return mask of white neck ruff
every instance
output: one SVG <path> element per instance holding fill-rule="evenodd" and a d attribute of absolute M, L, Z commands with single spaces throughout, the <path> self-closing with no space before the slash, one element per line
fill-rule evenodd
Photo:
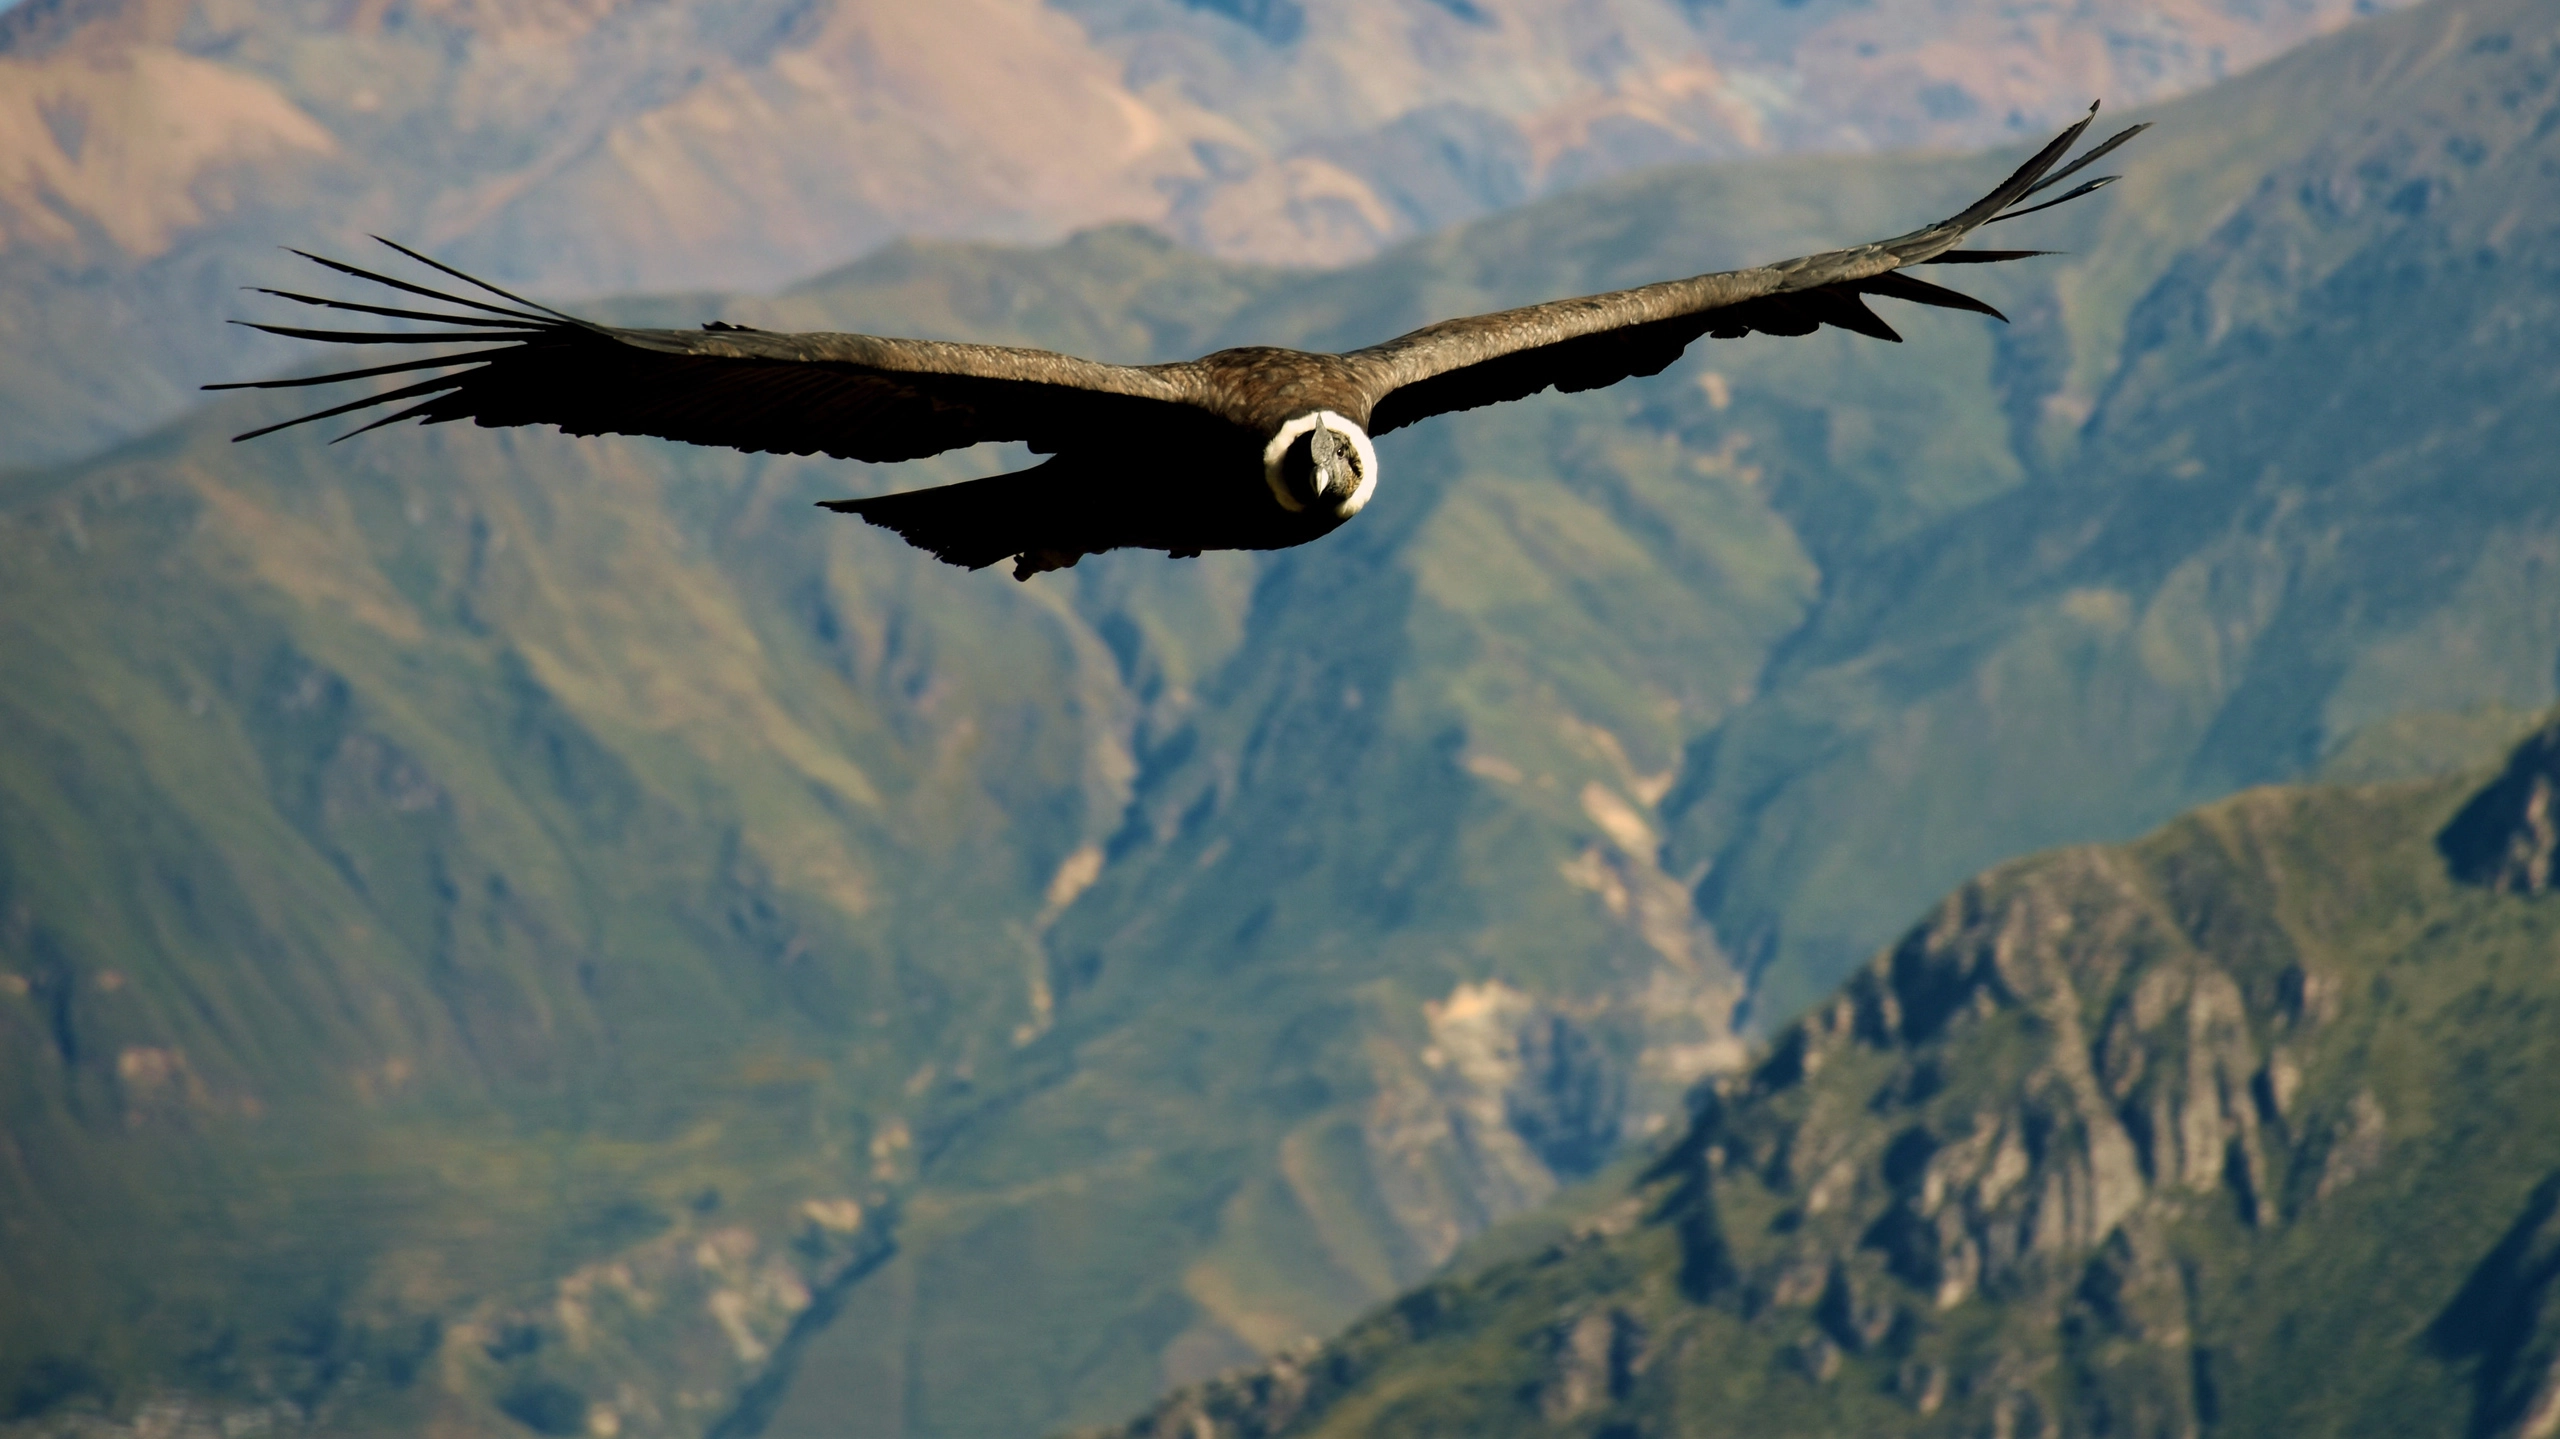
<path fill-rule="evenodd" d="M 1276 501 L 1288 512 L 1303 512 L 1305 506 L 1289 493 L 1281 471 L 1282 459 L 1290 444 L 1298 437 L 1320 426 L 1349 437 L 1361 462 L 1361 480 L 1353 493 L 1336 507 L 1333 518 L 1346 520 L 1359 512 L 1369 502 L 1376 485 L 1378 463 L 1373 444 L 1362 428 L 1334 411 L 1320 410 L 1289 420 L 1268 443 L 1262 456 L 1266 483 Z"/>

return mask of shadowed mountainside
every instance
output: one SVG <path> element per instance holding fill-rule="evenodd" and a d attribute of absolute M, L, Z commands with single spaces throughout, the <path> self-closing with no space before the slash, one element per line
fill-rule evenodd
<path fill-rule="evenodd" d="M 1840 337 L 1712 345 L 1655 381 L 1464 416 L 1388 437 L 1376 504 L 1327 543 L 1269 558 L 1114 556 L 1026 586 L 944 570 L 807 501 L 1007 465 L 989 454 L 888 475 L 539 433 L 381 432 L 349 446 L 221 440 L 273 410 L 230 403 L 79 466 L 0 479 L 0 1105 L 0 1244 L 16 1284 L 0 1300 L 0 1402 L 39 1425 L 163 1395 L 339 1432 L 612 1422 L 624 1433 L 978 1434 L 1095 1420 L 1344 1322 L 1672 1115 L 1687 1084 L 1737 1060 L 1727 1013 L 1792 1014 L 1965 872 L 2040 844 L 2135 833 L 2202 795 L 2323 765 L 2374 775 L 2476 754 L 2553 697 L 2549 364 L 2555 21 L 2522 0 L 2482 0 L 2387 17 L 2163 112 L 2112 195 L 2017 228 L 2074 252 L 1979 284 L 2018 324 L 1897 313 L 1911 347 Z M 1943 214 L 2003 165 L 1990 159 L 1805 161 L 1628 178 L 1321 276 L 1230 266 L 1121 229 L 1043 251 L 909 244 L 772 298 L 620 302 L 614 316 L 975 337 L 1140 360 L 1251 339 L 1355 344 L 1440 315 L 1806 250 Z"/>

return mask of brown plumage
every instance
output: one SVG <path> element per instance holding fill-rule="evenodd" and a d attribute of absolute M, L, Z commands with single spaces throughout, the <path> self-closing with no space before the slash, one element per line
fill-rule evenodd
<path fill-rule="evenodd" d="M 1365 505 L 1378 479 L 1370 437 L 1440 414 L 1521 398 L 1547 388 L 1582 391 L 1661 371 L 1700 336 L 1803 335 L 1827 325 L 1899 341 L 1864 299 L 1879 296 L 2000 316 L 1990 305 L 1910 276 L 1912 265 L 2002 262 L 2043 252 L 1955 249 L 1973 229 L 2077 198 L 2115 179 L 2101 176 L 2043 204 L 2020 206 L 2146 129 L 2136 125 L 2062 166 L 2097 111 L 2095 106 L 1988 195 L 1956 216 L 1902 237 L 1762 266 L 1452 320 L 1343 355 L 1251 346 L 1160 366 L 1116 366 L 1040 350 L 830 333 L 780 334 L 713 322 L 698 331 L 624 329 L 594 324 L 522 299 L 394 244 L 392 248 L 505 302 L 501 306 L 308 256 L 325 267 L 460 309 L 435 313 L 265 290 L 303 304 L 460 327 L 430 332 L 331 331 L 257 324 L 272 334 L 365 345 L 486 341 L 488 347 L 324 375 L 207 388 L 273 388 L 452 370 L 239 436 L 242 440 L 309 420 L 412 401 L 352 433 L 398 421 L 551 424 L 571 434 L 633 433 L 730 448 L 883 462 L 917 458 L 986 441 L 1021 441 L 1052 458 L 1025 471 L 902 494 L 825 503 L 890 529 L 943 559 L 972 569 L 1013 557 L 1018 579 L 1117 547 L 1174 552 L 1290 547 L 1329 532 Z"/>

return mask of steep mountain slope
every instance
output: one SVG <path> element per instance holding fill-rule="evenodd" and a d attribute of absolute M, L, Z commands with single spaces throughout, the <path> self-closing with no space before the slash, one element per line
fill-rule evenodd
<path fill-rule="evenodd" d="M 1702 1091 L 1691 1126 L 1636 1179 L 1595 1189 L 1310 1353 L 1172 1399 L 1123 1433 L 1201 1438 L 1341 1434 L 2546 1434 L 2560 1409 L 2560 1128 L 2548 1116 L 2547 1072 L 2560 1040 L 2549 796 L 2560 783 L 2560 725 L 2527 742 L 2500 779 L 2254 791 L 2188 816 L 2133 846 L 2064 851 L 2003 866 L 1961 887 L 1741 1076 Z"/>
<path fill-rule="evenodd" d="M 1881 17 L 1846 1 L 1708 8 L 1672 0 L 1416 0 L 1304 6 L 1293 0 L 957 0 L 928 6 L 872 0 L 578 0 L 33 0 L 0 16 L 0 428 L 11 464 L 63 463 L 175 416 L 207 378 L 290 362 L 265 338 L 203 325 L 235 285 L 260 283 L 275 245 L 330 249 L 386 232 L 506 281 L 561 292 L 781 285 L 906 234 L 1048 240 L 1104 220 L 1143 220 L 1226 256 L 1298 263 L 1353 260 L 1404 237 L 1645 164 L 1781 150 L 1978 145 L 2041 129 L 2098 93 L 2123 101 L 2194 88 L 2354 16 L 2351 0 L 2183 0 L 2128 20 L 2104 6 L 1947 4 Z"/>
<path fill-rule="evenodd" d="M 2531 214 L 2510 229 L 2514 271 L 2469 269 L 2414 217 L 2371 205 L 2328 243 L 2374 257 L 2448 256 L 2442 268 L 2404 267 L 2406 302 L 2370 311 L 2355 288 L 2277 301 L 2302 271 L 2261 267 L 2239 293 L 2318 316 L 2338 358 L 2243 367 L 2257 340 L 2232 333 L 2193 412 L 2238 417 L 2165 466 L 2138 448 L 2132 410 L 2072 426 L 2073 406 L 2118 384 L 2112 358 L 2151 352 L 2135 322 L 2256 218 L 2252 195 L 2290 195 L 2307 169 L 2394 149 L 2451 157 L 2435 116 L 2472 113 L 2501 173 L 2461 193 L 2487 210 L 2547 165 L 2555 33 L 2539 6 L 2444 6 L 2376 24 L 2169 113 L 2114 203 L 2057 228 L 2074 255 L 1993 295 L 2022 320 L 2006 333 L 1912 320 L 1928 359 L 1850 342 L 1711 347 L 1687 370 L 1629 391 L 1466 417 L 1390 452 L 1394 486 L 1359 532 L 1275 565 L 1230 676 L 1193 721 L 1141 739 L 1134 823 L 1051 943 L 1075 984 L 1061 1021 L 1180 1033 L 1273 931 L 1292 966 L 1340 953 L 1344 985 L 1368 982 L 1409 945 L 1474 957 L 1532 993 L 1587 966 L 1508 917 L 1557 878 L 1634 917 L 1653 888 L 1697 884 L 1715 928 L 1657 952 L 1735 950 L 1756 974 L 1755 1010 L 1789 1015 L 1966 868 L 2059 839 L 2134 833 L 2201 795 L 2406 743 L 2393 711 L 2461 711 L 2433 728 L 2497 740 L 2554 694 L 2553 588 L 2532 582 L 2536 527 L 2548 525 L 2548 325 L 2516 327 L 2450 390 L 2414 383 L 2391 355 L 2398 326 L 2423 350 L 2548 296 L 2533 276 L 2556 249 Z M 1719 217 L 1749 215 L 1787 252 L 1870 182 L 1839 167 L 1611 187 L 1581 210 L 1540 209 L 1287 296 L 1286 313 L 1333 342 L 1441 312 L 1667 271 Z M 895 1324 L 871 1323 L 819 1342 L 831 1361 L 883 1383 L 934 1347 Z M 2367 416 L 2294 425 L 2283 403 L 2349 366 L 2407 397 Z M 2216 530 L 2172 468 L 2194 458 L 2268 488 Z M 2328 712 L 2319 727 L 2243 702 L 2317 646 L 2339 669 L 2285 682 Z M 1706 593 L 1732 640 L 1655 575 L 1753 577 L 1766 588 Z M 1521 811 L 1580 839 L 1581 853 L 1503 848 Z M 1055 1123 L 1031 1105 L 976 1140 L 1002 1153 Z M 2410 586 L 2412 571 L 2465 566 L 2486 557 L 2476 587 Z M 1363 1148 L 1392 1154 L 1398 1125 L 1383 1103 L 1363 1118 Z M 2267 747 L 2229 766 L 2204 751 L 2209 735 L 2249 735 Z M 1268 1345 L 1281 1329 L 1211 1303 L 1220 1324 Z M 1195 1298 L 1252 1260 L 1239 1254 L 1194 1277 Z M 2361 531 L 2396 547 L 2346 556 L 2328 546 Z M 2291 632 L 2244 647 L 2280 600 Z M 1272 1205 L 1249 1198 L 1229 1218 L 1274 1225 Z M 2398 459 L 2361 472 L 2337 441 Z M 2093 585 L 2079 566 L 2102 557 L 2127 578 Z M 1494 853 L 1519 855 L 1509 884 L 1481 866 Z M 1765 669 L 1732 649 L 1770 635 Z M 2236 555 L 2259 566 L 2246 585 L 2226 582 Z M 1310 1288 L 1323 1273 L 1257 1265 Z M 2281 484 L 2263 465 L 2298 444 Z M 1248 317 L 1286 334 L 1278 303 Z M 823 1408 L 786 1432 L 823 1432 Z M 1380 314 L 1379 290 L 1415 298 Z"/>
<path fill-rule="evenodd" d="M 2335 752 L 2370 771 L 2549 699 L 2548 586 L 2391 587 L 2400 571 L 2333 565 L 2281 645 L 2220 652 L 2191 690 L 2119 661 L 2079 692 L 2082 626 L 2146 662 L 2251 626 L 2274 581 L 2217 588 L 2218 530 L 2169 503 L 2095 534 L 2129 576 L 2199 564 L 2161 620 L 2070 570 L 2108 510 L 2165 489 L 2142 426 L 2203 420 L 2296 372 L 2248 368 L 2244 329 L 2155 346 L 2141 326 L 2336 134 L 2415 151 L 2418 115 L 2483 104 L 2501 184 L 2530 181 L 2554 51 L 2538 7 L 2485 1 L 2393 17 L 2167 112 L 2120 193 L 2050 231 L 2080 252 L 1984 285 L 2021 323 L 1901 315 L 1913 347 L 1831 339 L 1716 346 L 1655 382 L 1462 417 L 1390 438 L 1378 503 L 1328 544 L 1267 560 L 1117 558 L 1027 586 L 943 571 L 805 501 L 1008 462 L 998 454 L 892 476 L 527 434 L 381 434 L 349 446 L 222 444 L 253 412 L 229 407 L 77 468 L 7 481 L 0 621 L 13 681 L 0 734 L 0 1023 L 8 1024 L 7 1264 L 42 1281 L 0 1295 L 0 1398 L 40 1423 L 170 1390 L 334 1428 L 611 1422 L 627 1433 L 1013 1433 L 1131 1412 L 1153 1393 L 1336 1326 L 1671 1115 L 1690 1081 L 1734 1061 L 1732 934 L 1776 1016 L 1972 865 L 2055 838 L 2132 833 L 2218 778 L 2183 768 L 2201 711 L 2245 744 L 2233 780 L 2280 776 Z M 908 245 L 774 299 L 634 302 L 617 314 L 988 337 L 1139 359 L 1247 339 L 1354 343 L 1442 313 L 1807 249 L 1944 211 L 2000 167 L 1999 159 L 1799 162 L 1628 179 L 1323 277 L 1223 265 L 1124 230 L 1040 252 Z M 2413 401 L 2397 440 L 2467 461 L 2361 489 L 2315 469 L 2272 516 L 2327 504 L 2332 526 L 2242 530 L 2293 574 L 2333 535 L 2393 525 L 2410 557 L 2462 556 L 2485 494 L 2523 530 L 2544 501 L 2516 480 L 2542 443 L 2531 328 L 2458 407 Z M 2366 678 L 2317 739 L 2256 730 L 2300 714 L 2227 702 L 2259 667 L 2309 647 Z M 2423 220 L 2374 204 L 2325 231 L 2336 255 L 2422 255 Z M 2487 313 L 2475 270 L 2409 267 L 2405 325 Z M 2304 315 L 2293 286 L 2346 269 L 2227 268 L 2217 305 Z M 2300 428 L 2272 422 L 2176 460 L 2241 465 Z M 2387 371 L 2393 337 L 2345 324 L 2339 354 Z M 2552 254 L 2529 212 L 2507 229 L 2519 266 Z M 1936 726 L 1896 750 L 1901 713 Z"/>
<path fill-rule="evenodd" d="M 1115 1410 L 1334 1319 L 1425 1270 L 1464 1235 L 1588 1169 L 1716 1055 L 1734 990 L 1662 880 L 1615 913 L 1559 881 L 1528 894 L 1501 951 L 1615 959 L 1497 975 L 1421 944 L 1363 968 L 1366 1002 L 1281 945 L 1260 992 L 1197 976 L 1191 1033 L 1157 1031 L 1157 1013 L 1074 1006 L 1095 970 L 1047 941 L 1126 828 L 1136 732 L 1172 733 L 1245 642 L 1258 580 L 1244 557 L 1086 565 L 1065 584 L 1015 586 L 951 571 L 806 506 L 842 485 L 834 466 L 438 431 L 345 450 L 228 446 L 236 409 L 5 494 L 9 743 L 0 781 L 0 964 L 11 1149 L 0 1393 L 26 1418 L 174 1390 L 339 1431 L 580 1413 L 640 1434 L 761 1423 L 806 1341 L 780 1342 L 800 1316 L 893 1301 L 923 1268 L 927 1299 L 896 1330 L 870 1332 L 858 1307 L 831 1329 L 927 1354 L 957 1325 L 1035 1378 L 994 1392 L 959 1368 L 901 1378 L 910 1432 L 980 1432 Z M 1107 355 L 1201 346 L 1191 315 L 1231 312 L 1277 282 L 1107 231 L 1053 253 L 899 250 L 794 295 L 732 306 L 739 319 L 1031 336 Z M 1580 853 L 1585 819 L 1509 826 L 1485 884 Z M 1401 1115 L 1391 1153 L 1368 1155 L 1361 1116 L 1382 1102 Z M 1587 857 L 1594 885 L 1648 872 L 1635 857 Z M 1077 1330 L 1047 1322 L 1079 1292 L 1101 1311 Z"/>
<path fill-rule="evenodd" d="M 2438 707 L 2538 708 L 2554 695 L 2560 593 L 2548 581 L 2560 529 L 2549 457 L 2560 433 L 2550 349 L 2560 248 L 2560 16 L 2531 5 L 2444 8 L 2379 23 L 2183 109 L 2165 142 L 2252 160 L 2134 166 L 2111 228 L 2004 337 L 2003 395 L 2030 484 L 1839 566 L 1821 613 L 1766 678 L 1762 699 L 1699 749 L 1672 807 L 1682 863 L 1716 865 L 1705 906 L 1735 947 L 1775 957 L 1788 978 L 1769 993 L 1777 1014 L 1805 1001 L 1923 894 L 2006 851 L 2134 826 L 2243 783 L 2305 772 L 2352 733 L 2435 692 Z M 2178 212 L 2154 186 L 2201 182 L 2237 202 L 2198 243 L 2162 266 L 2156 217 Z M 1838 826 L 1842 796 L 1879 822 Z"/>

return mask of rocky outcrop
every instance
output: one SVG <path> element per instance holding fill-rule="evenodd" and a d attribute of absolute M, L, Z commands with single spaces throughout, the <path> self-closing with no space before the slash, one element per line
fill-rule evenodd
<path fill-rule="evenodd" d="M 1550 1366 L 1537 1385 L 1537 1406 L 1541 1415 L 1551 1423 L 1565 1421 L 1626 1395 L 1651 1357 L 1646 1324 L 1624 1307 L 1593 1307 L 1571 1320 L 1561 1322 L 1550 1332 Z"/>
<path fill-rule="evenodd" d="M 2249 1223 L 2261 1218 L 2268 1184 L 2259 1078 L 2267 1072 L 2238 981 L 2190 942 L 2113 855 L 2089 850 L 1967 886 L 1858 977 L 1832 1003 L 1791 1030 L 1745 1085 L 1711 1106 L 1700 1127 L 1701 1164 L 1747 1167 L 1793 1197 L 1803 1237 L 1749 1279 L 1760 1304 L 1784 1309 L 1805 1295 L 1799 1275 L 1828 1255 L 1831 1275 L 1811 1317 L 1851 1352 L 1876 1344 L 1894 1321 L 1851 1303 L 1852 1276 L 1871 1259 L 1899 1285 L 1899 1302 L 1944 1311 L 1983 1291 L 2012 1292 L 2103 1246 L 2155 1199 L 2223 1193 Z M 1804 1105 L 1816 1076 L 1842 1066 L 1879 1072 L 1869 1104 L 1846 1114 Z M 1987 1032 L 2006 1028 L 2039 1037 L 1988 1074 L 1973 1053 Z"/>
<path fill-rule="evenodd" d="M 1309 1362 L 1321 1356 L 1317 1345 L 1310 1344 L 1278 1356 L 1263 1367 L 1179 1393 L 1128 1428 L 1129 1439 L 1191 1439 L 1208 1435 L 1218 1439 L 1266 1439 L 1284 1432 L 1308 1410 L 1318 1376 L 1309 1373 Z"/>
<path fill-rule="evenodd" d="M 795 1213 L 761 1224 L 725 1221 L 714 1206 L 692 1215 L 663 1234 L 566 1274 L 543 1293 L 516 1302 L 487 1304 L 447 1330 L 436 1359 L 450 1391 L 488 1396 L 497 1410 L 537 1433 L 577 1433 L 609 1436 L 744 1435 L 759 1432 L 807 1336 L 825 1323 L 848 1288 L 890 1256 L 891 1244 L 885 1222 L 848 1197 L 807 1199 Z"/>
<path fill-rule="evenodd" d="M 792 1212 L 750 1224 L 719 1214 L 716 1193 L 706 1192 L 690 1214 L 658 1233 L 524 1293 L 484 1303 L 450 1320 L 416 1320 L 395 1336 L 372 1335 L 318 1357 L 309 1374 L 257 1373 L 246 1388 L 268 1391 L 263 1399 L 219 1398 L 172 1389 L 130 1405 L 117 1405 L 99 1377 L 76 1367 L 49 1371 L 59 1394 L 20 1392 L 9 1402 L 42 1415 L 23 1424 L 0 1421 L 7 1439 L 278 1439 L 402 1429 L 367 1407 L 366 1369 L 380 1370 L 397 1386 L 430 1375 L 441 1391 L 422 1421 L 429 1434 L 490 1433 L 509 1420 L 518 1433 L 640 1439 L 759 1434 L 807 1336 L 825 1323 L 848 1289 L 894 1252 L 886 1222 L 849 1197 L 810 1198 Z"/>

